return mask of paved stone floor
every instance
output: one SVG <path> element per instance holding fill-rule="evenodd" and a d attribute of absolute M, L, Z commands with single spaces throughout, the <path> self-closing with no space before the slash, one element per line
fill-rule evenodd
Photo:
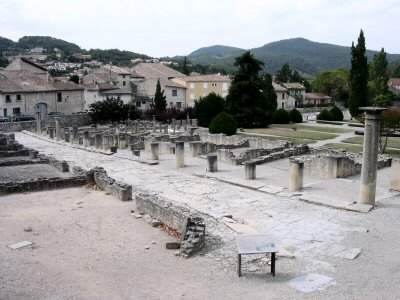
<path fill-rule="evenodd" d="M 236 186 L 215 180 L 194 176 L 190 166 L 181 170 L 175 170 L 173 160 L 161 160 L 158 166 L 143 165 L 126 158 L 123 152 L 110 156 L 75 149 L 47 142 L 20 133 L 15 136 L 19 142 L 46 154 L 52 154 L 58 159 L 64 159 L 74 164 L 87 168 L 98 166 L 104 167 L 111 177 L 133 185 L 134 191 L 149 191 L 158 193 L 176 202 L 187 205 L 202 212 L 219 221 L 220 225 L 210 229 L 210 234 L 218 236 L 225 242 L 224 246 L 207 253 L 204 259 L 210 259 L 229 273 L 234 272 L 235 256 L 234 234 L 241 231 L 252 230 L 273 235 L 281 248 L 294 254 L 296 259 L 281 258 L 278 262 L 278 276 L 276 280 L 293 288 L 292 279 L 305 274 L 316 274 L 317 276 L 302 277 L 303 283 L 307 278 L 316 285 L 311 290 L 322 288 L 323 292 L 313 292 L 328 299 L 341 292 L 339 299 L 391 299 L 392 294 L 385 290 L 377 291 L 373 290 L 380 284 L 387 287 L 399 285 L 400 276 L 400 260 L 393 251 L 399 247 L 400 234 L 397 229 L 400 224 L 400 196 L 390 195 L 380 200 L 376 209 L 367 214 L 354 213 L 305 203 L 283 194 L 279 196 Z M 359 248 L 363 249 L 360 256 L 354 260 L 347 260 L 342 257 Z M 236 224 L 225 226 L 223 215 L 232 215 Z M 330 186 L 326 193 L 333 194 L 342 187 L 339 180 L 336 186 Z M 291 294 L 285 292 L 286 297 L 281 297 L 276 299 L 291 299 Z M 272 172 L 269 178 L 276 178 Z M 382 293 L 389 297 L 381 298 Z M 199 164 L 206 162 L 199 159 Z"/>
<path fill-rule="evenodd" d="M 0 178 L 0 183 L 7 182 L 14 182 L 30 180 L 40 178 L 38 177 L 45 178 L 50 178 L 59 177 L 64 178 L 72 176 L 68 173 L 64 173 L 52 166 L 47 164 L 30 164 L 26 165 L 10 166 L 5 167 L 1 167 Z"/>

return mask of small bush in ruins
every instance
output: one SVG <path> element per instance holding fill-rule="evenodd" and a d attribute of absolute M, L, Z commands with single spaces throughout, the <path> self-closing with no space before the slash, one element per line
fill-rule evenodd
<path fill-rule="evenodd" d="M 290 117 L 288 112 L 284 109 L 278 109 L 278 110 L 274 112 L 273 117 L 273 123 L 276 124 L 289 124 L 290 122 Z"/>
<path fill-rule="evenodd" d="M 290 118 L 291 122 L 296 123 L 302 123 L 303 121 L 303 119 L 301 113 L 296 109 L 292 109 L 289 113 Z"/>
<path fill-rule="evenodd" d="M 237 128 L 237 124 L 233 117 L 229 114 L 225 112 L 221 112 L 212 120 L 209 129 L 210 133 L 214 134 L 219 133 L 223 133 L 227 135 L 232 135 L 236 134 Z"/>
<path fill-rule="evenodd" d="M 225 101 L 222 97 L 214 93 L 210 93 L 208 96 L 202 97 L 197 101 L 195 103 L 195 114 L 198 121 L 198 125 L 202 127 L 208 127 L 213 119 L 220 113 L 224 110 Z"/>
<path fill-rule="evenodd" d="M 133 104 L 124 104 L 123 101 L 118 98 L 111 97 L 103 101 L 99 101 L 92 104 L 90 106 L 89 114 L 92 119 L 92 121 L 96 123 L 117 122 L 129 119 L 136 119 L 140 117 L 140 113 L 137 109 Z"/>

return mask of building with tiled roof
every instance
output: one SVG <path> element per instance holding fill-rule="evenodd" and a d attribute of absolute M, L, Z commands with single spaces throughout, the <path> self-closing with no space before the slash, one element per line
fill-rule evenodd
<path fill-rule="evenodd" d="M 174 81 L 181 84 L 186 87 L 186 107 L 194 107 L 195 101 L 210 94 L 210 93 L 214 93 L 223 97 L 227 96 L 231 82 L 231 77 L 218 74 L 210 74 L 208 75 L 203 75 L 185 76 L 172 79 Z"/>
<path fill-rule="evenodd" d="M 0 72 L 0 116 L 7 117 L 11 117 L 23 114 L 33 115 L 39 110 L 45 117 L 49 112 L 66 113 L 66 114 L 83 111 L 84 105 L 84 88 L 72 82 L 57 81 L 49 75 L 46 69 L 24 58 L 17 58 L 6 68 Z"/>
<path fill-rule="evenodd" d="M 392 92 L 397 95 L 400 95 L 400 78 L 390 78 L 388 82 L 389 90 Z"/>

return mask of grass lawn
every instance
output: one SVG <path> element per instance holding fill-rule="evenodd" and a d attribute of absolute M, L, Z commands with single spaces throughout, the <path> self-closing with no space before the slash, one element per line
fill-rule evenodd
<path fill-rule="evenodd" d="M 295 128 L 298 130 L 302 130 L 313 131 L 329 133 L 346 133 L 354 131 L 355 129 L 342 128 L 344 127 L 342 126 L 323 126 L 312 124 L 274 124 L 270 126 L 272 127 L 270 128 L 284 128 L 288 129 Z"/>
<path fill-rule="evenodd" d="M 325 147 L 331 149 L 343 149 L 347 151 L 356 153 L 361 152 L 362 152 L 362 146 L 360 145 L 349 144 L 343 143 L 337 143 L 333 144 L 328 144 L 323 147 Z M 395 157 L 400 157 L 400 149 L 387 149 L 385 153 L 391 155 Z"/>
<path fill-rule="evenodd" d="M 337 137 L 337 135 L 331 133 L 316 131 L 305 130 L 300 128 L 296 130 L 289 128 L 282 128 L 273 127 L 269 128 L 249 129 L 244 129 L 244 132 L 267 136 L 276 136 L 284 139 L 295 138 L 293 139 L 311 140 L 315 141 L 322 140 L 331 139 Z"/>
<path fill-rule="evenodd" d="M 400 137 L 389 137 L 387 147 L 391 148 L 395 148 L 400 149 Z M 355 144 L 362 145 L 363 143 L 363 136 L 359 136 L 355 137 L 349 138 L 343 141 L 343 143 Z"/>

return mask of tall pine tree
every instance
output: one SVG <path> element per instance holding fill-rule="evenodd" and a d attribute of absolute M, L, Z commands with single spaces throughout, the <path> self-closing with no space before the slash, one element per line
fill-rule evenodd
<path fill-rule="evenodd" d="M 365 39 L 363 31 L 361 30 L 356 47 L 353 42 L 351 49 L 351 60 L 350 83 L 350 95 L 348 104 L 350 112 L 353 117 L 354 117 L 360 114 L 359 107 L 367 106 L 368 86 L 368 64 L 366 54 Z"/>
<path fill-rule="evenodd" d="M 276 95 L 272 87 L 272 81 L 271 76 L 262 76 L 259 74 L 263 66 L 262 62 L 254 58 L 250 52 L 246 52 L 241 56 L 236 58 L 235 65 L 239 68 L 233 80 L 226 98 L 226 109 L 234 118 L 239 127 L 249 128 L 260 127 L 265 127 L 271 122 L 272 114 L 276 107 Z"/>
<path fill-rule="evenodd" d="M 166 111 L 167 104 L 166 100 L 166 96 L 164 94 L 164 90 L 161 89 L 160 79 L 157 82 L 156 90 L 154 98 L 154 107 L 156 114 L 161 113 Z"/>

